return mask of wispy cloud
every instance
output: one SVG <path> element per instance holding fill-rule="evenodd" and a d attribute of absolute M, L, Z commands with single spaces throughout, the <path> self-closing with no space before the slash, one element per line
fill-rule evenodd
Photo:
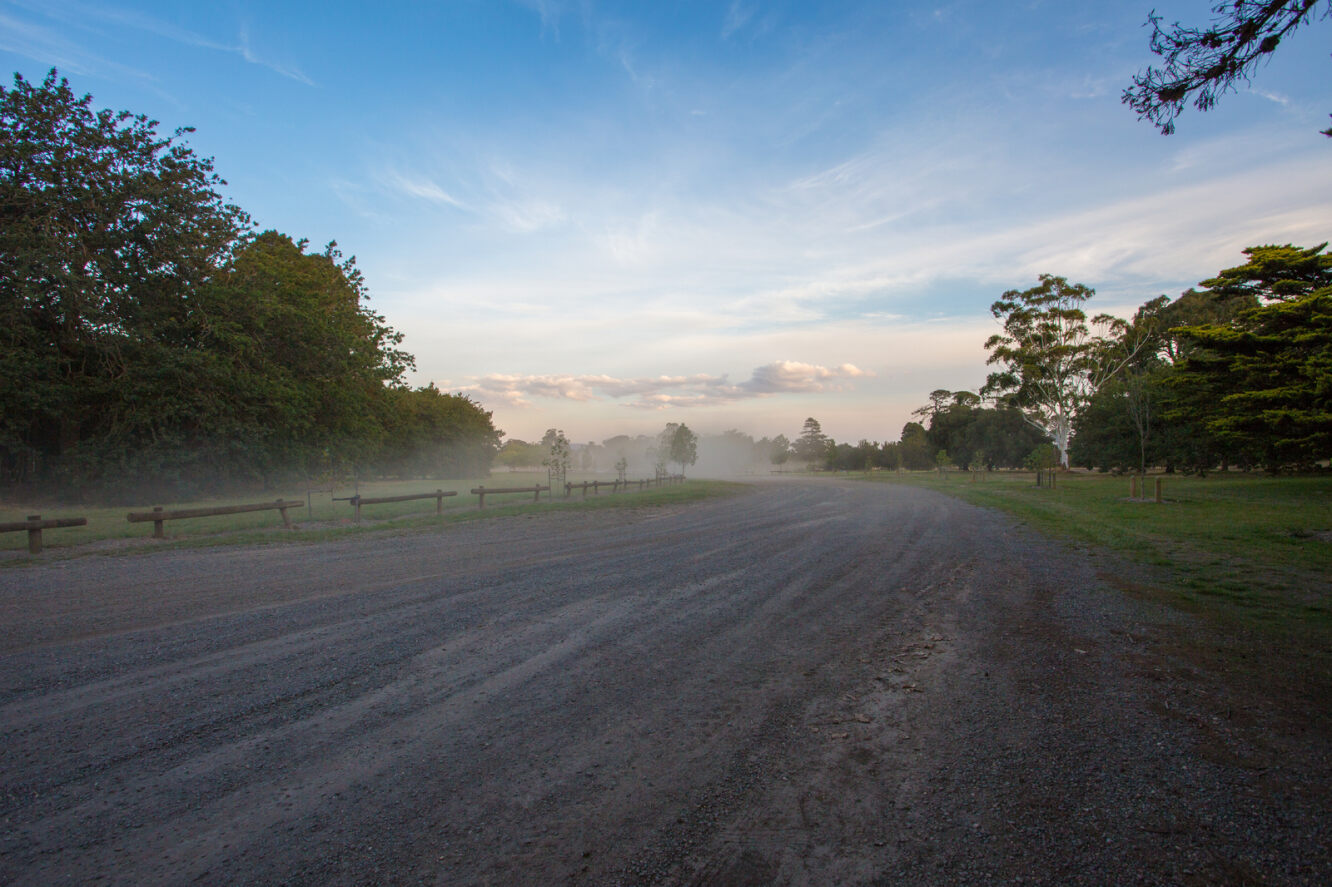
<path fill-rule="evenodd" d="M 739 0 L 733 0 L 729 6 L 722 26 L 721 35 L 723 39 L 728 39 L 747 24 L 754 14 L 757 7 L 743 3 Z"/>
<path fill-rule="evenodd" d="M 41 24 L 0 13 L 0 49 L 41 63 L 59 68 L 63 74 L 108 74 L 139 82 L 153 89 L 154 78 L 145 72 L 107 59 Z"/>
<path fill-rule="evenodd" d="M 663 376 L 625 379 L 606 375 L 530 375 L 492 374 L 476 378 L 457 390 L 499 400 L 511 406 L 529 406 L 531 397 L 584 402 L 610 399 L 626 401 L 625 406 L 643 409 L 726 404 L 741 400 L 793 393 L 815 393 L 845 389 L 851 380 L 874 375 L 849 363 L 830 367 L 792 361 L 778 361 L 755 369 L 749 380 L 733 385 L 726 375 Z"/>
<path fill-rule="evenodd" d="M 284 77 L 309 85 L 315 83 L 295 65 L 264 57 L 253 47 L 248 26 L 243 24 L 238 28 L 238 37 L 235 43 L 220 41 L 140 12 L 122 9 L 108 5 L 94 5 L 56 0 L 34 3 L 27 0 L 17 0 L 14 4 L 49 19 L 85 28 L 92 23 L 128 28 L 182 44 L 237 55 L 248 63 L 264 67 Z M 69 63 L 80 55 L 94 57 L 92 53 L 68 43 L 63 58 L 56 62 L 66 67 L 80 67 Z M 22 23 L 5 22 L 5 31 L 16 30 Z M 32 25 L 25 27 L 31 32 Z"/>
<path fill-rule="evenodd" d="M 247 62 L 265 67 L 284 77 L 312 86 L 314 82 L 295 65 L 280 62 L 260 56 L 252 46 L 248 25 L 243 25 L 239 28 L 238 45 L 234 47 L 221 46 L 215 47 L 225 51 L 236 52 Z"/>
<path fill-rule="evenodd" d="M 376 174 L 379 181 L 388 189 L 405 196 L 451 206 L 461 209 L 468 209 L 467 204 L 455 197 L 430 178 L 404 173 L 394 169 L 385 169 Z"/>

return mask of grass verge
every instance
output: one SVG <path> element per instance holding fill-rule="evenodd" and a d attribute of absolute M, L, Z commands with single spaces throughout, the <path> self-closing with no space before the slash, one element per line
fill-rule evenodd
<path fill-rule="evenodd" d="M 0 521 L 18 520 L 39 512 L 45 517 L 87 516 L 88 526 L 43 532 L 44 554 L 32 560 L 26 556 L 27 535 L 21 532 L 0 534 L 0 566 L 22 564 L 44 558 L 93 553 L 127 554 L 178 548 L 241 544 L 311 543 L 357 534 L 423 529 L 449 523 L 552 511 L 664 506 L 735 494 L 746 488 L 744 484 L 693 479 L 683 484 L 623 492 L 550 499 L 546 492 L 539 503 L 532 502 L 532 493 L 501 495 L 487 493 L 486 509 L 480 509 L 469 490 L 483 484 L 489 489 L 535 485 L 537 475 L 502 473 L 483 480 L 377 482 L 360 484 L 358 492 L 366 498 L 428 492 L 438 489 L 458 491 L 458 496 L 443 499 L 443 513 L 436 515 L 434 499 L 363 506 L 361 524 L 353 523 L 351 503 L 340 500 L 357 492 L 350 488 L 308 494 L 309 506 L 289 511 L 296 529 L 284 532 L 276 510 L 165 522 L 166 540 L 151 540 L 152 523 L 128 523 L 126 513 L 150 508 L 64 506 L 0 507 Z M 163 504 L 165 508 L 206 507 L 283 499 L 307 501 L 307 491 L 292 489 L 226 499 Z"/>
<path fill-rule="evenodd" d="M 1105 569 L 1101 577 L 1124 593 L 1161 602 L 1202 618 L 1213 630 L 1174 636 L 1174 653 L 1195 664 L 1237 676 L 1258 695 L 1284 700 L 1288 711 L 1332 713 L 1332 476 L 1276 477 L 1235 474 L 1164 478 L 1163 502 L 1131 498 L 1129 477 L 1062 473 L 1055 487 L 1036 487 L 1033 474 L 992 473 L 982 481 L 961 473 L 874 477 L 879 481 L 920 485 L 1011 514 L 1046 535 L 1077 543 L 1093 551 L 1109 549 L 1145 570 Z"/>
<path fill-rule="evenodd" d="M 1165 478 L 1163 502 L 1130 498 L 1128 477 L 1074 474 L 1060 475 L 1054 488 L 1036 486 L 1032 474 L 994 474 L 973 483 L 967 474 L 922 474 L 904 477 L 903 482 L 927 486 L 977 504 L 1004 510 L 1046 534 L 1115 551 L 1135 561 L 1154 567 L 1168 579 L 1166 590 L 1176 605 L 1250 622 L 1279 624 L 1294 622 L 1332 628 L 1332 477 L 1275 477 L 1243 475 Z"/>
<path fill-rule="evenodd" d="M 1130 478 L 1098 474 L 1061 474 L 1054 488 L 1035 485 L 1034 475 L 994 473 L 974 482 L 967 473 L 921 473 L 900 478 L 883 474 L 884 481 L 912 483 L 1008 512 L 1046 535 L 1108 549 L 1152 568 L 1151 596 L 1238 628 L 1301 634 L 1306 641 L 1327 644 L 1332 630 L 1332 477 L 1260 477 L 1243 474 L 1164 478 L 1164 502 L 1130 498 Z M 1127 577 L 1113 577 L 1123 586 L 1135 584 Z"/>

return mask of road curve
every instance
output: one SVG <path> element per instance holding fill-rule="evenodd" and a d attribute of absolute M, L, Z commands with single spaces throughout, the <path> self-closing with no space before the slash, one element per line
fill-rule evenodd
<path fill-rule="evenodd" d="M 919 488 L 832 481 L 760 484 L 741 496 L 686 506 L 541 514 L 324 543 L 83 557 L 0 571 L 0 882 L 20 884 L 726 884 L 983 883 L 1240 883 L 1251 873 L 1274 883 L 1319 883 L 1329 871 L 1327 773 L 1297 774 L 1309 791 L 1279 790 L 1249 760 L 1201 752 L 1189 681 L 1153 654 L 1150 639 L 1179 621 L 1126 599 L 1097 577 L 1095 562 L 1022 531 L 1005 518 Z M 1299 740 L 1326 749 L 1326 735 Z"/>

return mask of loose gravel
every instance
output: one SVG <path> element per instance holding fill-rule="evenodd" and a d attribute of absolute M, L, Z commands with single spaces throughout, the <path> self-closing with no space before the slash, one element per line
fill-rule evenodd
<path fill-rule="evenodd" d="M 1041 539 L 1000 516 L 920 489 L 830 481 L 762 484 L 746 495 L 685 506 L 540 514 L 302 546 L 175 550 L 134 557 L 86 556 L 0 571 L 0 882 L 20 884 L 1323 884 L 1332 880 L 1332 758 L 1326 705 L 1276 684 L 1267 694 L 1190 654 L 1213 628 L 1125 595 L 1111 579 L 1121 565 Z"/>

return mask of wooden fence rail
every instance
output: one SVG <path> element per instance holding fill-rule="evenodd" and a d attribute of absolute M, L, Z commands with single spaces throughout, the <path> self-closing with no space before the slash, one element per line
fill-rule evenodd
<path fill-rule="evenodd" d="M 42 530 L 47 529 L 87 526 L 87 518 L 74 518 L 44 519 L 39 515 L 30 515 L 23 521 L 0 523 L 0 532 L 28 531 L 28 549 L 30 554 L 40 554 L 42 550 Z"/>
<path fill-rule="evenodd" d="M 613 493 L 618 493 L 622 487 L 627 490 L 629 481 L 614 480 L 616 481 L 586 481 L 578 483 L 565 483 L 565 495 L 568 499 L 574 489 L 580 489 L 585 499 L 590 488 L 594 496 L 599 494 L 599 489 L 603 487 L 610 487 Z"/>
<path fill-rule="evenodd" d="M 436 491 L 417 494 L 409 494 L 380 497 L 364 497 L 357 495 L 350 497 L 347 501 L 351 502 L 355 510 L 355 520 L 359 523 L 361 516 L 361 506 L 366 505 L 382 504 L 429 499 L 436 499 L 436 514 L 442 514 L 442 498 L 457 496 L 457 491 L 445 491 L 436 489 Z"/>
<path fill-rule="evenodd" d="M 538 484 L 530 487 L 490 488 L 482 486 L 470 490 L 471 494 L 479 496 L 479 508 L 485 508 L 485 495 L 520 493 L 534 493 L 533 502 L 539 502 L 541 492 L 550 492 L 551 486 Z"/>
<path fill-rule="evenodd" d="M 159 506 L 148 512 L 132 512 L 127 515 L 127 520 L 132 523 L 153 521 L 154 525 L 153 538 L 165 538 L 163 522 L 167 520 L 185 519 L 225 515 L 267 510 L 279 510 L 285 527 L 290 530 L 292 526 L 287 513 L 288 509 L 304 507 L 305 503 L 297 501 L 285 501 L 280 499 L 273 502 L 203 508 L 183 509 L 168 511 Z"/>
<path fill-rule="evenodd" d="M 581 490 L 583 498 L 586 498 L 589 488 L 593 495 L 599 495 L 599 489 L 603 487 L 610 487 L 613 493 L 617 493 L 622 490 L 627 491 L 634 485 L 640 491 L 648 487 L 670 484 L 683 483 L 686 478 L 682 475 L 669 475 L 661 478 L 643 479 L 639 480 L 587 481 L 576 483 L 565 483 L 565 494 L 566 498 L 570 497 L 573 490 Z"/>

